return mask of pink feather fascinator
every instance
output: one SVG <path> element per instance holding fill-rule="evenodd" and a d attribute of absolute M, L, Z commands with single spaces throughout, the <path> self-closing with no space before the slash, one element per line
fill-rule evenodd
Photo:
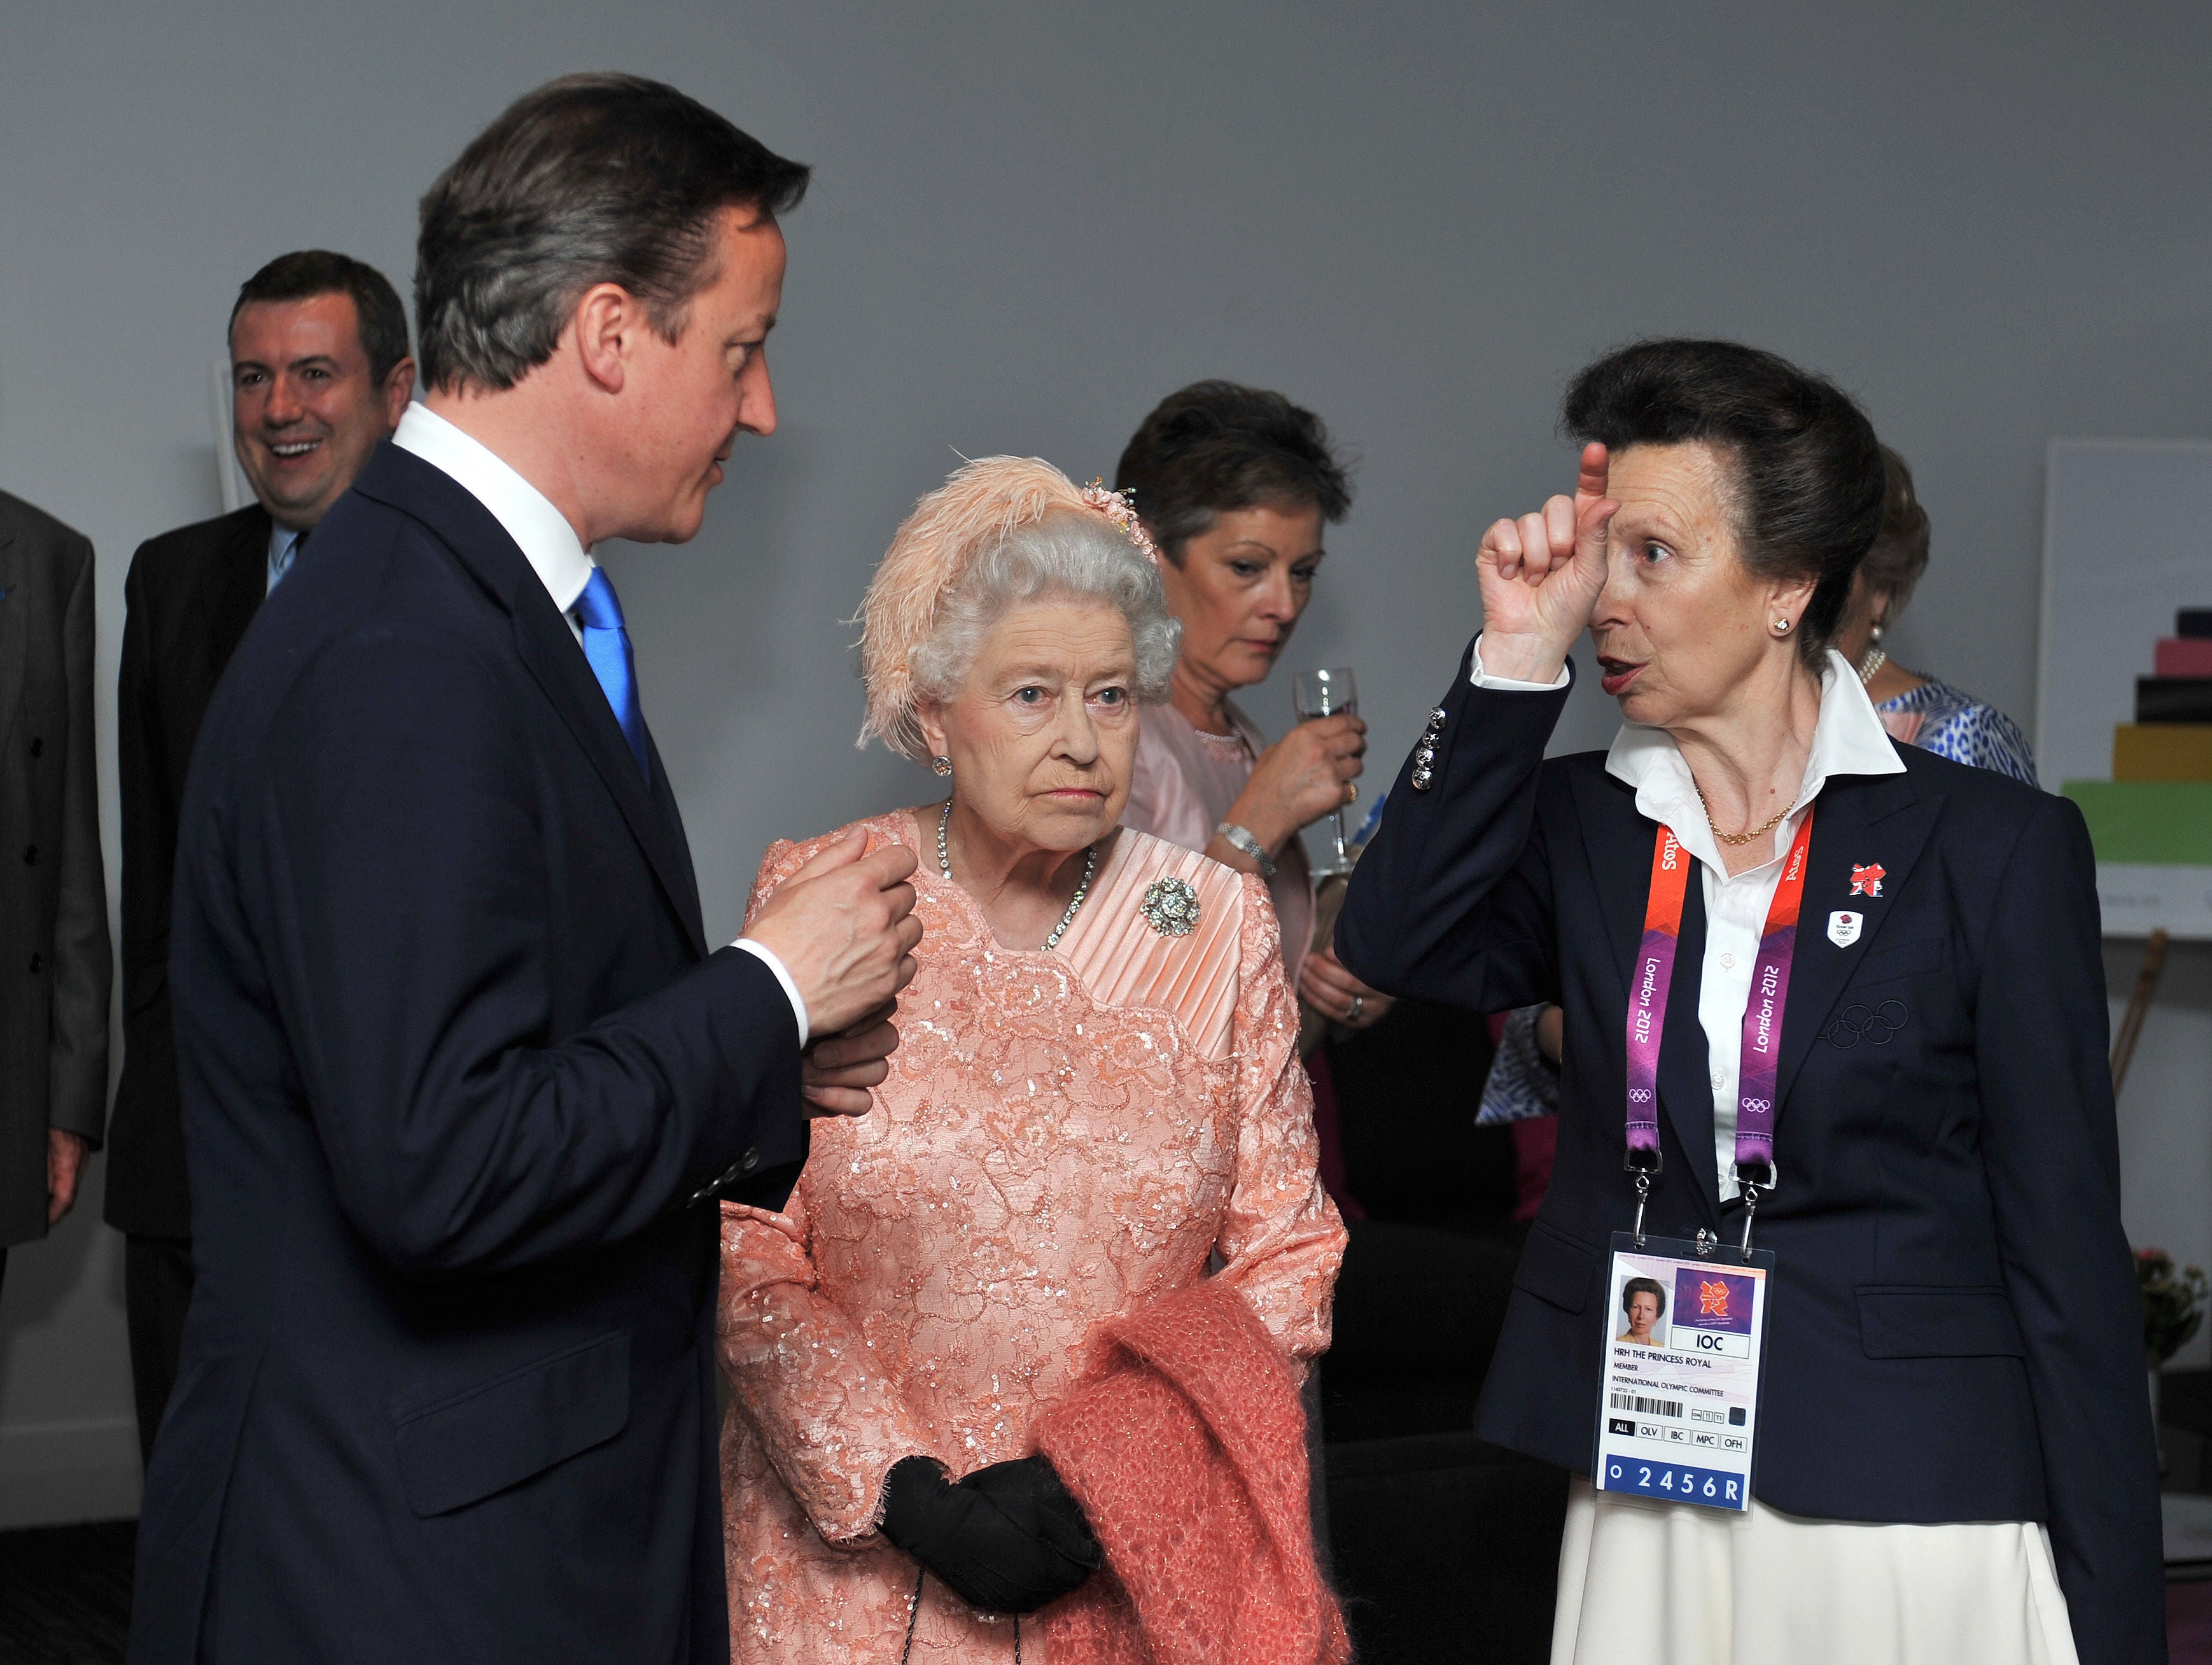
<path fill-rule="evenodd" d="M 859 744 L 876 736 L 894 750 L 919 761 L 927 751 L 915 722 L 915 658 L 935 631 L 940 604 L 976 558 L 1024 528 L 1060 513 L 1097 513 L 1109 520 L 1155 566 L 1159 556 L 1127 495 L 1108 489 L 1097 480 L 1080 489 L 1057 468 L 1042 459 L 1001 456 L 967 461 L 941 487 L 923 496 L 896 532 L 870 584 L 860 613 L 861 665 L 867 709 Z"/>

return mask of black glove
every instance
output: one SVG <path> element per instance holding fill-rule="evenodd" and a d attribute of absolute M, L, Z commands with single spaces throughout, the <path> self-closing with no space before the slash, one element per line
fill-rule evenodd
<path fill-rule="evenodd" d="M 918 1455 L 902 1460 L 888 1473 L 881 1531 L 885 1538 L 911 1556 L 969 1605 L 982 1611 L 1018 1613 L 1031 1612 L 1080 1585 L 1103 1562 L 1103 1555 L 1079 1506 L 1044 1456 L 1036 1455 L 986 1467 L 953 1485 L 933 1460 Z"/>

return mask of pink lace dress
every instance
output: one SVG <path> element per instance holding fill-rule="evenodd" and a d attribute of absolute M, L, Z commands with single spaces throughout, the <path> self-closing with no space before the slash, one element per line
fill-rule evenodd
<path fill-rule="evenodd" d="M 1146 835 L 1121 831 L 1056 952 L 1001 948 L 968 893 L 942 880 L 911 815 L 902 811 L 855 824 L 918 854 L 919 973 L 900 1000 L 901 1045 L 866 1117 L 817 1121 L 809 1162 L 783 1213 L 724 1204 L 719 1327 L 721 1364 L 734 1393 L 721 1439 L 732 1653 L 738 1662 L 898 1662 L 906 1645 L 917 1568 L 876 1533 L 884 1475 L 902 1457 L 927 1453 L 957 1474 L 1029 1452 L 1031 1420 L 1079 1382 L 1094 1328 L 1218 1267 L 1293 1360 L 1324 1352 L 1345 1231 L 1316 1178 L 1309 1084 L 1294 1053 L 1297 1021 L 1270 907 L 1258 881 Z M 915 1622 L 914 1660 L 1012 1659 L 1014 1621 L 975 1612 L 928 1579 Z M 1187 884 L 1199 902 L 1195 930 L 1164 935 L 1145 917 L 1146 891 L 1163 878 Z M 755 889 L 754 907 L 810 857 L 851 829 L 803 844 L 771 847 Z M 1036 1626 L 1022 1626 L 1024 1665 L 1041 1659 Z"/>

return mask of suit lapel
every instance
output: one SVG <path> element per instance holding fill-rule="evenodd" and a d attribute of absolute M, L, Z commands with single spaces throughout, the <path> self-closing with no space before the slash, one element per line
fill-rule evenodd
<path fill-rule="evenodd" d="M 386 441 L 380 444 L 353 489 L 418 519 L 443 542 L 511 617 L 518 655 L 598 773 L 647 860 L 697 957 L 705 957 L 706 947 L 690 862 L 670 799 L 667 814 L 656 805 L 605 696 L 577 641 L 520 547 L 489 509 L 445 471 Z M 657 779 L 663 774 L 656 754 L 651 754 Z"/>
<path fill-rule="evenodd" d="M 1633 790 L 1602 771 L 1578 771 L 1573 779 L 1582 839 L 1596 890 L 1625 1011 L 1631 976 L 1640 948 L 1657 826 L 1636 812 Z"/>
<path fill-rule="evenodd" d="M 679 858 L 675 866 L 675 876 L 683 882 L 683 895 L 675 899 L 696 946 L 704 947 L 704 930 L 696 885 L 696 871 L 690 857 L 678 806 L 648 724 L 647 731 L 647 742 L 652 772 L 652 794 L 655 808 Z"/>
<path fill-rule="evenodd" d="M 1916 796 L 1907 775 L 1840 777 L 1823 790 L 1818 800 L 1789 992 L 1777 1086 L 1778 1123 L 1787 1115 L 1788 1094 L 1815 1037 L 1824 1030 L 1837 1000 L 1883 927 L 1937 818 L 1938 805 Z M 1863 915 L 1857 939 L 1849 946 L 1838 946 L 1828 935 L 1830 915 L 1838 910 Z M 1880 867 L 1879 896 L 1851 894 L 1854 870 Z"/>
<path fill-rule="evenodd" d="M 268 547 L 272 523 L 266 513 L 258 507 L 240 516 L 237 531 L 223 544 L 210 582 L 197 587 L 203 624 L 200 639 L 207 644 L 210 690 L 228 662 L 268 592 Z"/>
<path fill-rule="evenodd" d="M 514 628 L 520 655 L 593 764 L 653 869 L 665 896 L 684 925 L 695 952 L 702 958 L 706 951 L 692 871 L 672 809 L 665 817 L 654 801 L 604 691 L 567 624 L 532 573 L 529 586 L 515 598 Z M 657 779 L 665 778 L 656 753 L 649 751 Z"/>
<path fill-rule="evenodd" d="M 0 521 L 0 741 L 9 736 L 28 668 L 28 595 L 26 585 L 25 556 L 12 526 Z"/>
<path fill-rule="evenodd" d="M 1669 988 L 1658 1073 L 1660 1103 L 1689 1168 L 1686 1175 L 1665 1176 L 1660 1182 L 1686 1187 L 1701 1199 L 1700 1209 L 1708 1224 L 1717 1224 L 1717 1183 L 1711 1163 L 1714 1133 L 1706 1039 L 1698 1014 L 1706 926 L 1701 871 L 1693 864 L 1684 900 L 1681 929 Z M 1609 775 L 1592 770 L 1575 777 L 1581 835 L 1600 904 L 1610 955 L 1619 980 L 1620 1018 L 1604 1042 L 1618 1060 L 1626 1046 L 1624 1030 L 1630 981 L 1640 951 L 1658 824 L 1637 812 L 1633 789 Z"/>
<path fill-rule="evenodd" d="M 1702 975 L 1707 932 L 1702 864 L 1693 863 L 1686 894 L 1674 971 L 1669 990 L 1665 1034 L 1657 1075 L 1661 1103 L 1682 1147 L 1691 1171 L 1686 1177 L 1713 1219 L 1717 1219 L 1718 1200 L 1712 1091 L 1710 1082 L 1710 1042 L 1701 1020 Z M 1637 916 L 1640 925 L 1643 911 L 1639 900 Z"/>

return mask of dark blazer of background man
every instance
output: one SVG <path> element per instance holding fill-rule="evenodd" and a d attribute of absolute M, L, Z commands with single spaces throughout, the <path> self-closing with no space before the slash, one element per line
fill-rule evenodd
<path fill-rule="evenodd" d="M 82 536 L 27 503 L 0 492 L 0 1274 L 9 1246 L 40 1238 L 72 1206 L 86 1151 L 100 1142 L 105 1119 L 112 962 L 98 817 L 94 732 L 94 568 L 93 548 Z"/>
<path fill-rule="evenodd" d="M 301 554 L 301 541 L 348 488 L 377 444 L 392 432 L 412 393 L 415 373 L 404 310 L 388 281 L 373 268 L 339 253 L 307 250 L 276 258 L 241 287 L 230 321 L 235 452 L 258 499 L 252 506 L 150 539 L 139 549 L 129 570 L 118 709 L 120 773 L 125 1066 L 112 1130 L 105 1207 L 106 1223 L 125 1233 L 125 1298 L 140 1445 L 149 1454 L 175 1376 L 181 1328 L 191 1287 L 191 1212 L 185 1167 L 168 985 L 171 890 L 178 819 L 195 738 L 216 684 L 253 616 Z"/>
<path fill-rule="evenodd" d="M 240 644 L 203 722 L 179 823 L 170 966 L 197 1278 L 178 1382 L 146 1479 L 131 1657 L 155 1662 L 722 1661 L 729 1645 L 711 1348 L 721 1190 L 780 1206 L 805 1156 L 805 1107 L 860 1113 L 895 1040 L 885 1009 L 913 969 L 912 856 L 849 840 L 777 893 L 739 943 L 709 951 L 678 808 L 644 719 L 619 601 L 586 551 L 606 538 L 678 542 L 693 536 L 736 436 L 775 426 L 763 342 L 779 304 L 785 256 L 775 216 L 796 203 L 807 175 L 673 89 L 624 77 L 580 76 L 527 95 L 476 141 L 423 199 L 416 301 L 427 397 L 372 459 Z"/>

